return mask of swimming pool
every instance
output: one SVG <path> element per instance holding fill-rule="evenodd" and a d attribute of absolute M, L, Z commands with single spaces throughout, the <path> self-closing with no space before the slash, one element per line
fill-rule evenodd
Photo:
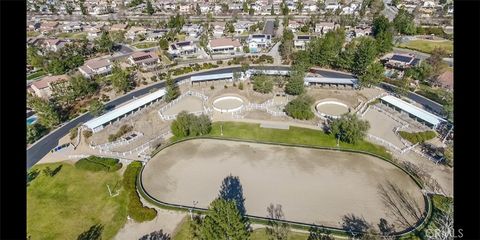
<path fill-rule="evenodd" d="M 26 119 L 27 126 L 31 125 L 36 122 L 38 118 L 36 117 L 38 116 L 34 115 Z"/>

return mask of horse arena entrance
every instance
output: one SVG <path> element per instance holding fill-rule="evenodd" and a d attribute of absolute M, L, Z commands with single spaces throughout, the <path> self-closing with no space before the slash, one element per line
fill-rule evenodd
<path fill-rule="evenodd" d="M 418 216 L 423 216 L 425 207 L 423 195 L 414 181 L 400 169 L 386 161 L 364 154 L 307 148 L 211 139 L 195 139 L 178 143 L 163 149 L 146 164 L 141 176 L 141 180 L 145 191 L 152 197 L 163 202 L 191 206 L 193 201 L 198 201 L 197 207 L 206 208 L 219 194 L 220 186 L 224 178 L 230 175 L 238 176 L 243 189 L 246 213 L 255 216 L 267 216 L 266 208 L 271 203 L 282 205 L 286 220 L 310 224 L 313 223 L 333 227 L 341 227 L 344 217 L 351 214 L 377 226 L 381 217 L 394 224 L 397 220 L 383 200 L 381 188 L 386 193 L 403 192 L 418 211 Z M 407 228 L 395 224 L 398 231 Z M 410 215 L 403 213 L 408 219 Z M 414 224 L 417 220 L 410 219 Z"/>

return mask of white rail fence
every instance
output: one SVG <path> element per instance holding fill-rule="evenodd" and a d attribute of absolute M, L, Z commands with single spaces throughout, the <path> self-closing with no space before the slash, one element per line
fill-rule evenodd
<path fill-rule="evenodd" d="M 190 91 L 188 91 L 181 95 L 176 99 L 161 108 L 158 112 L 162 120 L 174 120 L 178 114 L 174 114 L 166 115 L 163 113 L 172 107 L 185 97 L 188 96 L 194 96 L 199 98 L 202 99 L 202 102 L 204 110 L 203 111 L 191 112 L 196 115 L 207 114 L 211 113 L 212 111 L 211 109 L 205 106 L 205 102 L 208 100 L 208 96 L 204 95 L 204 94 L 189 90 Z"/>
<path fill-rule="evenodd" d="M 132 136 L 134 134 L 137 136 L 132 137 L 128 140 L 123 136 L 118 140 L 113 142 L 103 143 L 105 144 L 94 145 L 91 142 L 89 146 L 93 149 L 108 150 L 113 147 L 125 145 L 130 143 L 138 139 L 138 138 L 143 136 L 144 134 L 141 132 L 134 131 L 129 133 L 128 136 Z"/>
<path fill-rule="evenodd" d="M 135 148 L 128 151 L 123 152 L 119 152 L 108 150 L 99 149 L 101 150 L 99 152 L 102 154 L 107 154 L 119 157 L 123 157 L 134 154 L 143 158 L 144 160 L 147 156 L 146 151 L 151 149 L 152 148 L 151 144 L 153 141 L 161 139 L 171 133 L 172 132 L 168 131 L 153 138 L 141 145 Z"/>
<path fill-rule="evenodd" d="M 286 116 L 286 113 L 282 111 L 276 111 L 268 108 L 275 105 L 274 102 L 273 98 L 269 100 L 268 100 L 263 103 L 259 104 L 253 103 L 248 104 L 245 108 L 245 111 L 257 110 L 261 110 L 265 111 L 269 114 L 273 116 Z M 237 114 L 244 111 L 243 110 L 239 112 L 237 112 Z"/>

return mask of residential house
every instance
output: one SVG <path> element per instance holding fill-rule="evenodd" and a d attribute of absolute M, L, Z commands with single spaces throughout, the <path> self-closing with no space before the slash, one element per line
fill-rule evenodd
<path fill-rule="evenodd" d="M 46 76 L 41 79 L 41 80 L 33 82 L 30 86 L 31 89 L 34 94 L 39 97 L 46 99 L 50 98 L 50 97 L 52 93 L 52 84 L 59 82 L 68 80 L 70 78 L 66 75 L 59 75 L 55 76 Z"/>
<path fill-rule="evenodd" d="M 299 30 L 303 25 L 303 23 L 299 21 L 291 20 L 290 20 L 288 25 L 288 29 L 292 30 L 293 33 L 294 31 L 294 33 L 298 31 L 299 31 Z"/>
<path fill-rule="evenodd" d="M 296 35 L 294 39 L 294 47 L 297 49 L 305 50 L 308 43 L 311 41 L 312 37 L 313 36 L 305 35 Z"/>
<path fill-rule="evenodd" d="M 64 40 L 58 39 L 46 39 L 43 44 L 44 48 L 50 51 L 56 52 L 65 46 L 68 42 Z"/>
<path fill-rule="evenodd" d="M 41 23 L 39 22 L 30 22 L 28 25 L 28 30 L 33 31 L 38 31 L 40 29 L 41 25 Z"/>
<path fill-rule="evenodd" d="M 198 48 L 197 48 L 196 44 L 191 41 L 181 41 L 183 42 L 178 42 L 174 43 L 169 46 L 168 53 L 173 56 L 171 57 L 176 57 L 192 55 L 196 53 L 197 53 Z"/>
<path fill-rule="evenodd" d="M 158 56 L 155 52 L 141 51 L 140 52 L 136 52 L 130 55 L 128 59 L 130 63 L 131 64 L 140 67 L 145 70 L 155 68 L 160 62 L 160 60 Z"/>
<path fill-rule="evenodd" d="M 55 31 L 59 24 L 58 22 L 53 22 L 49 21 L 51 22 L 42 22 L 40 26 L 40 29 L 42 33 L 46 33 Z"/>
<path fill-rule="evenodd" d="M 189 13 L 191 8 L 191 5 L 189 4 L 182 4 L 184 5 L 180 5 L 180 10 L 179 8 L 180 13 L 185 14 Z"/>
<path fill-rule="evenodd" d="M 372 28 L 370 26 L 364 25 L 359 25 L 361 26 L 357 26 L 354 30 L 355 37 L 368 36 L 370 36 L 372 33 Z"/>
<path fill-rule="evenodd" d="M 214 39 L 210 40 L 207 46 L 211 53 L 215 54 L 216 53 L 233 54 L 236 52 L 240 52 L 241 50 L 241 46 L 242 46 L 239 41 L 235 39 L 225 38 L 221 38 L 217 39 Z"/>
<path fill-rule="evenodd" d="M 245 32 L 248 32 L 248 29 L 255 23 L 248 21 L 236 21 L 238 22 L 234 23 L 235 31 L 236 34 L 241 34 Z"/>
<path fill-rule="evenodd" d="M 445 72 L 438 76 L 437 79 L 438 85 L 450 91 L 453 91 L 454 83 L 453 76 L 453 72 L 451 71 L 445 71 Z"/>
<path fill-rule="evenodd" d="M 195 38 L 199 36 L 203 29 L 203 27 L 201 25 L 197 24 L 185 24 L 182 28 L 182 32 L 183 32 L 187 33 L 190 37 L 194 37 Z"/>
<path fill-rule="evenodd" d="M 330 31 L 336 29 L 337 26 L 332 22 L 321 22 L 316 24 L 315 25 L 315 33 L 321 34 L 325 34 Z"/>
<path fill-rule="evenodd" d="M 84 65 L 80 67 L 79 66 L 79 70 L 85 77 L 90 78 L 97 75 L 107 75 L 111 73 L 112 69 L 112 64 L 110 60 L 109 59 L 105 59 L 97 58 L 98 59 L 93 59 L 86 61 Z"/>
<path fill-rule="evenodd" d="M 101 30 L 96 27 L 91 27 L 89 28 L 88 28 L 86 32 L 87 32 L 87 39 L 92 40 L 100 36 L 102 32 L 102 30 Z"/>
<path fill-rule="evenodd" d="M 341 7 L 339 3 L 338 4 L 337 0 L 326 0 L 324 1 L 325 5 L 325 10 L 329 10 L 334 11 L 339 8 Z"/>
<path fill-rule="evenodd" d="M 158 40 L 166 34 L 167 34 L 169 30 L 167 29 L 154 29 L 156 30 L 151 30 L 147 32 L 146 40 L 149 41 L 156 41 Z"/>
<path fill-rule="evenodd" d="M 67 23 L 62 26 L 62 31 L 66 33 L 77 32 L 79 32 L 83 30 L 81 23 L 77 22 L 70 22 L 72 23 Z"/>
<path fill-rule="evenodd" d="M 213 36 L 218 38 L 222 36 L 223 36 L 225 29 L 225 24 L 226 26 L 225 22 L 214 22 L 216 23 L 212 23 L 213 27 Z"/>
<path fill-rule="evenodd" d="M 147 30 L 143 27 L 134 26 L 130 28 L 125 35 L 126 39 L 134 40 L 138 35 L 142 34 L 146 34 L 147 32 Z"/>
<path fill-rule="evenodd" d="M 249 47 L 249 51 L 252 53 L 256 53 L 261 51 L 261 50 L 270 46 L 271 44 L 271 35 L 265 34 L 252 34 L 248 36 L 247 42 Z"/>
<path fill-rule="evenodd" d="M 110 26 L 110 31 L 126 31 L 126 30 L 128 26 L 127 24 L 112 24 L 114 25 Z"/>
<path fill-rule="evenodd" d="M 385 65 L 386 67 L 399 70 L 405 70 L 409 68 L 413 67 L 419 64 L 420 60 L 416 58 L 413 54 L 400 54 L 394 53 L 396 54 L 388 54 L 383 58 L 381 60 Z"/>

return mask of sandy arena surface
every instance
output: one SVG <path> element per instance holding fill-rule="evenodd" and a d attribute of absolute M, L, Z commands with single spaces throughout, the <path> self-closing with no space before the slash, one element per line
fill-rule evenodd
<path fill-rule="evenodd" d="M 323 104 L 319 106 L 317 104 L 316 108 L 318 112 L 326 114 L 333 116 L 339 116 L 343 114 L 348 113 L 348 108 L 340 105 L 334 104 Z"/>
<path fill-rule="evenodd" d="M 243 189 L 247 214 L 265 216 L 267 204 L 274 203 L 282 204 L 286 219 L 296 221 L 340 227 L 344 215 L 351 214 L 360 217 L 364 217 L 366 221 L 377 225 L 381 217 L 394 222 L 393 216 L 389 214 L 378 192 L 378 185 L 389 181 L 395 184 L 401 183 L 401 189 L 409 193 L 420 209 L 424 209 L 423 197 L 415 183 L 401 170 L 386 162 L 370 156 L 357 154 L 323 150 L 236 142 L 229 141 L 200 139 L 179 143 L 164 150 L 148 162 L 142 176 L 142 181 L 147 192 L 154 197 L 166 202 L 189 205 L 196 199 L 199 207 L 205 207 L 218 196 L 222 180 L 230 174 L 239 176 Z"/>
<path fill-rule="evenodd" d="M 243 105 L 243 102 L 237 99 L 221 99 L 216 102 L 213 105 L 218 108 L 221 109 L 227 110 L 237 108 Z"/>
<path fill-rule="evenodd" d="M 175 104 L 164 112 L 165 115 L 170 115 L 177 114 L 182 111 L 193 112 L 203 111 L 203 104 L 201 99 L 197 97 L 191 96 L 187 96 L 182 99 L 176 104 Z"/>

